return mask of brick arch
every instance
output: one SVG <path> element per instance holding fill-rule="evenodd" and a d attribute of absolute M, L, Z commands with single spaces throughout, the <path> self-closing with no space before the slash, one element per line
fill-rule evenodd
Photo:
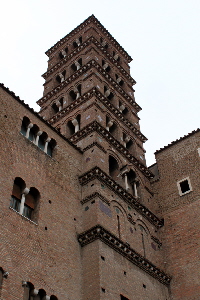
<path fill-rule="evenodd" d="M 111 206 L 113 219 L 113 223 L 115 228 L 114 229 L 116 233 L 117 236 L 121 239 L 126 240 L 127 233 L 126 224 L 127 215 L 125 210 L 121 204 L 116 200 L 112 200 L 111 202 Z"/>

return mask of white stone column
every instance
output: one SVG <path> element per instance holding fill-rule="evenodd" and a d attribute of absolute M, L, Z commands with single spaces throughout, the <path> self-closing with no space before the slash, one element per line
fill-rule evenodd
<path fill-rule="evenodd" d="M 122 78 L 120 77 L 118 77 L 116 81 L 117 81 L 118 85 L 122 80 Z"/>
<path fill-rule="evenodd" d="M 27 188 L 25 188 L 22 194 L 21 199 L 20 209 L 19 213 L 22 215 L 24 209 L 25 197 L 29 192 L 29 189 Z"/>
<path fill-rule="evenodd" d="M 52 139 L 48 137 L 46 141 L 45 140 L 44 152 L 47 153 L 47 151 L 48 145 L 51 140 Z"/>
<path fill-rule="evenodd" d="M 79 62 L 77 61 L 74 62 L 74 63 L 78 71 L 80 69 L 81 67 L 81 66 Z"/>
<path fill-rule="evenodd" d="M 64 49 L 62 50 L 61 51 L 62 56 L 63 54 L 63 57 L 66 57 L 67 55 L 66 51 Z"/>
<path fill-rule="evenodd" d="M 40 135 L 43 133 L 42 131 L 38 131 L 36 135 L 35 144 L 36 145 L 38 146 L 38 143 Z"/>
<path fill-rule="evenodd" d="M 114 58 L 116 61 L 119 57 L 119 55 L 117 54 L 116 55 L 115 53 Z"/>
<path fill-rule="evenodd" d="M 78 122 L 77 119 L 73 119 L 72 122 L 73 126 L 74 124 L 75 129 L 75 133 L 79 131 L 80 128 L 78 127 L 80 127 Z"/>
<path fill-rule="evenodd" d="M 103 66 L 103 68 L 105 71 L 108 67 L 109 66 L 107 62 L 105 62 Z"/>
<path fill-rule="evenodd" d="M 62 105 L 59 100 L 58 102 L 57 100 L 56 105 L 58 108 L 60 112 L 62 109 Z"/>
<path fill-rule="evenodd" d="M 65 79 L 63 74 L 61 73 L 58 74 L 61 80 L 62 83 Z"/>
<path fill-rule="evenodd" d="M 110 128 L 111 126 L 112 128 L 113 124 L 113 120 L 110 120 L 107 124 L 106 128 L 109 132 Z"/>
<path fill-rule="evenodd" d="M 126 107 L 122 104 L 123 105 L 120 105 L 119 109 L 121 113 L 122 113 L 125 108 Z"/>
<path fill-rule="evenodd" d="M 129 190 L 128 180 L 127 173 L 124 174 L 125 184 L 125 189 L 128 190 Z"/>
<path fill-rule="evenodd" d="M 81 43 L 79 39 L 77 38 L 75 41 L 78 46 L 80 46 Z"/>
<path fill-rule="evenodd" d="M 137 187 L 135 180 L 133 184 L 134 191 L 134 195 L 137 199 L 138 196 Z"/>
<path fill-rule="evenodd" d="M 50 300 L 50 296 L 47 296 L 47 295 L 43 297 L 42 300 Z"/>
<path fill-rule="evenodd" d="M 27 128 L 26 137 L 27 138 L 29 138 L 30 130 L 33 126 L 33 125 L 34 124 L 30 123 Z"/>
<path fill-rule="evenodd" d="M 107 97 L 111 94 L 109 93 L 111 93 L 109 89 L 107 89 L 104 94 L 106 98 Z"/>

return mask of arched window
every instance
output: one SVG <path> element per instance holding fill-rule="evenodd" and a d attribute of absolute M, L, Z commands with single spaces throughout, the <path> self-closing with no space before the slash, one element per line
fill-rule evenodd
<path fill-rule="evenodd" d="M 100 38 L 100 42 L 102 46 L 106 49 L 108 49 L 108 45 L 106 41 L 107 40 L 105 40 L 102 38 Z"/>
<path fill-rule="evenodd" d="M 114 157 L 110 155 L 109 158 L 109 174 L 115 181 L 117 178 L 117 176 L 119 172 L 119 166 L 117 161 Z"/>
<path fill-rule="evenodd" d="M 114 51 L 113 52 L 113 56 L 115 60 L 119 62 L 120 60 L 120 58 L 118 54 Z"/>
<path fill-rule="evenodd" d="M 22 284 L 24 291 L 23 300 L 54 300 L 58 300 L 58 298 L 54 295 L 49 296 L 47 295 L 45 290 L 43 289 L 36 289 L 32 283 L 23 281 Z"/>
<path fill-rule="evenodd" d="M 30 189 L 26 188 L 26 185 L 23 179 L 16 177 L 14 181 L 12 193 L 11 197 L 10 206 L 12 208 L 24 216 L 31 220 L 36 221 L 37 217 L 37 209 L 40 196 L 39 192 L 36 188 L 32 187 Z"/>
<path fill-rule="evenodd" d="M 119 101 L 119 108 L 120 112 L 124 114 L 125 115 L 129 114 L 128 113 L 128 110 L 123 103 Z"/>
<path fill-rule="evenodd" d="M 61 59 L 67 56 L 68 50 L 67 46 L 64 50 L 63 48 L 59 54 L 59 56 Z"/>
<path fill-rule="evenodd" d="M 81 45 L 82 41 L 82 37 L 80 35 L 80 37 L 76 39 L 73 43 L 74 48 L 79 47 Z"/>
<path fill-rule="evenodd" d="M 114 97 L 113 93 L 111 91 L 108 87 L 104 86 L 104 96 L 108 98 L 110 100 Z"/>
<path fill-rule="evenodd" d="M 18 177 L 16 177 L 14 181 L 12 193 L 11 197 L 10 206 L 12 208 L 18 212 L 20 211 L 20 209 L 22 193 L 24 190 L 26 186 L 24 180 Z"/>
<path fill-rule="evenodd" d="M 123 85 L 124 83 L 124 82 L 121 77 L 116 74 L 115 73 L 116 81 L 121 87 Z"/>
<path fill-rule="evenodd" d="M 46 141 L 48 137 L 47 133 L 45 132 L 41 132 L 43 133 L 39 136 L 38 145 L 39 148 L 44 151 Z"/>
<path fill-rule="evenodd" d="M 105 71 L 109 72 L 110 71 L 110 67 L 108 63 L 103 60 L 102 61 L 102 67 Z"/>
<path fill-rule="evenodd" d="M 82 58 L 80 58 L 80 59 L 76 61 L 72 64 L 71 68 L 74 72 L 80 69 L 82 65 Z"/>
<path fill-rule="evenodd" d="M 25 116 L 23 119 L 21 127 L 21 131 L 20 132 L 25 136 L 26 136 L 29 124 L 30 124 L 30 122 L 29 118 Z"/>
<path fill-rule="evenodd" d="M 75 90 L 71 90 L 69 93 L 70 98 L 71 102 L 72 102 L 77 99 L 81 96 L 81 85 L 78 85 L 78 86 L 73 89 Z"/>
<path fill-rule="evenodd" d="M 26 137 L 34 143 L 36 142 L 37 133 L 39 132 L 39 128 L 35 123 L 31 128 L 29 134 L 29 135 L 30 136 Z"/>
<path fill-rule="evenodd" d="M 81 115 L 79 115 L 81 114 L 77 115 L 77 117 L 72 120 L 68 121 L 67 126 L 67 128 L 68 134 L 66 135 L 70 136 L 79 131 L 80 129 L 80 125 Z"/>
<path fill-rule="evenodd" d="M 132 170 L 129 171 L 129 172 L 125 174 L 125 182 L 126 190 L 130 193 L 136 198 L 140 197 L 139 196 L 138 193 L 139 181 L 137 179 L 135 172 Z"/>

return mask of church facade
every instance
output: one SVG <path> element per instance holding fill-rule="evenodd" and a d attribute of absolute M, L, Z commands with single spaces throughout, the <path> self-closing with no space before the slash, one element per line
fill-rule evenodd
<path fill-rule="evenodd" d="M 41 108 L 38 114 L 1 83 L 1 117 L 0 121 L 1 147 L 1 201 L 0 288 L 1 299 L 46 300 L 90 300 L 95 299 L 118 300 L 143 300 L 198 299 L 200 293 L 199 274 L 200 237 L 199 226 L 199 181 L 200 131 L 197 130 L 156 152 L 156 164 L 146 167 L 144 144 L 147 139 L 140 130 L 138 113 L 141 109 L 134 96 L 135 79 L 131 78 L 129 64 L 133 60 L 96 18 L 92 15 L 75 29 L 49 49 L 46 53 L 49 58 L 47 71 L 43 75 L 45 80 L 43 97 L 37 102 Z"/>

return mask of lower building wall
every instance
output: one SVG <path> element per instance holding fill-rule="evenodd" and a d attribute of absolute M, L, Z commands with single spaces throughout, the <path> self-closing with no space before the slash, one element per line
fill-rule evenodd
<path fill-rule="evenodd" d="M 128 299 L 133 300 L 167 300 L 171 299 L 169 295 L 168 287 L 164 285 L 132 263 L 100 240 L 96 240 L 82 248 L 83 269 L 84 289 L 85 294 L 83 298 L 85 300 L 101 299 L 112 300 L 121 300 L 120 295 L 122 295 Z"/>

